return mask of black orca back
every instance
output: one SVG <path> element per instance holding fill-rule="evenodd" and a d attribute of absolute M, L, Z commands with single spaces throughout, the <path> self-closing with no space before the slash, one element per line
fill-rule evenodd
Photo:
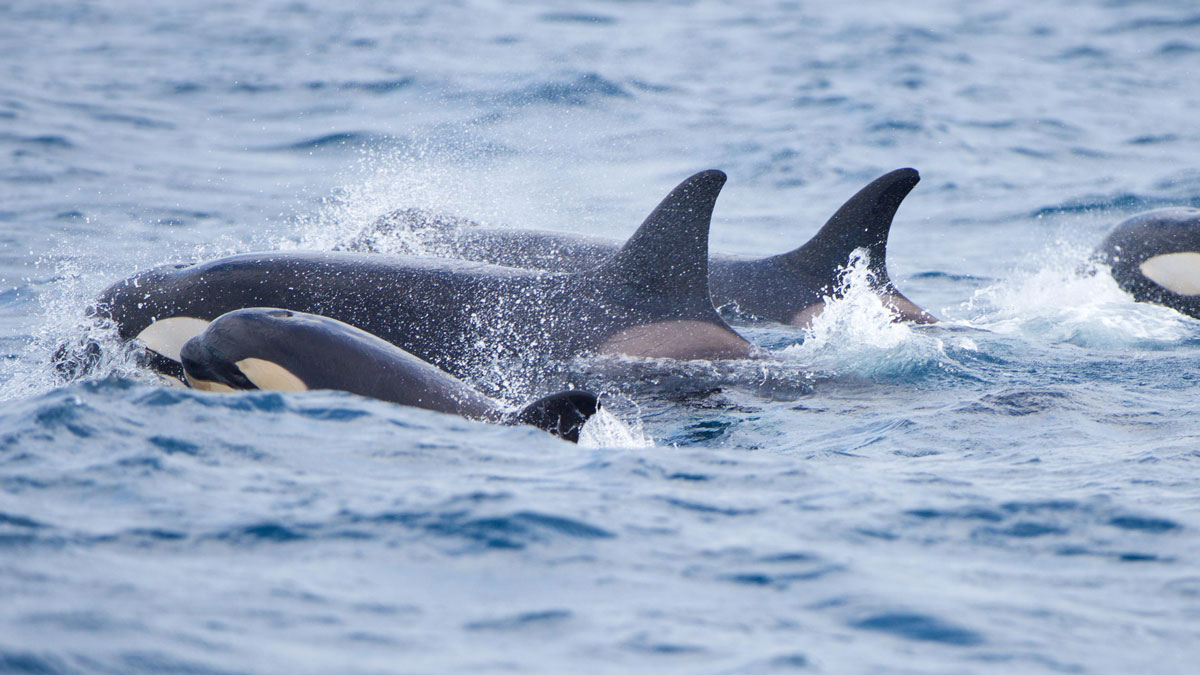
<path fill-rule="evenodd" d="M 588 419 L 596 413 L 599 408 L 597 397 L 589 392 L 577 391 L 567 391 L 548 396 L 531 403 L 512 417 L 511 423 L 527 424 L 544 430 L 551 434 L 572 442 L 578 442 L 581 429 Z"/>

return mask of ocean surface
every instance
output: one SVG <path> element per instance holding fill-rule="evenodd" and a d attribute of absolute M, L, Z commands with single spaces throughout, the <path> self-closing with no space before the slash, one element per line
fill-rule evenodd
<path fill-rule="evenodd" d="M 1197 673 L 1200 653 L 1200 322 L 1161 307 L 1134 303 L 1089 256 L 1111 226 L 1133 213 L 1166 205 L 1200 205 L 1200 9 L 1191 1 L 857 3 L 693 1 L 264 2 L 0 1 L 0 673 L 360 673 L 623 672 L 670 673 Z M 163 386 L 114 353 L 93 376 L 65 383 L 51 369 L 51 350 L 87 332 L 87 306 L 106 285 L 154 264 L 266 249 L 331 249 L 355 237 L 391 208 L 418 207 L 495 224 L 627 237 L 668 190 L 692 172 L 716 167 L 730 174 L 712 224 L 713 249 L 759 256 L 801 245 L 847 197 L 884 171 L 917 167 L 923 179 L 898 212 L 887 255 L 892 277 L 908 297 L 945 320 L 933 327 L 895 326 L 852 266 L 846 292 L 809 330 L 765 324 L 738 327 L 775 357 L 767 363 L 575 363 L 581 383 L 603 391 L 610 410 L 575 447 L 528 428 L 494 426 L 333 392 L 210 394 Z M 528 393 L 501 375 L 476 383 L 519 400 Z"/>

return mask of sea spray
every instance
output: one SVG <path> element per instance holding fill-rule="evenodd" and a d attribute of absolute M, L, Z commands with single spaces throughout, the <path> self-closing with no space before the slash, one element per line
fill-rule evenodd
<path fill-rule="evenodd" d="M 1194 321 L 1168 308 L 1137 302 L 1117 286 L 1106 266 L 1092 259 L 1091 248 L 1059 240 L 1032 259 L 1030 268 L 1013 270 L 1010 276 L 975 292 L 954 314 L 973 327 L 1004 334 L 1014 334 L 1038 340 L 1068 343 L 1086 347 L 1121 349 L 1133 346 L 1159 348 L 1185 341 L 1194 331 Z"/>
<path fill-rule="evenodd" d="M 362 148 L 355 163 L 345 168 L 339 187 L 322 199 L 314 212 L 296 216 L 289 231 L 276 233 L 269 247 L 284 250 L 368 250 L 392 254 L 445 256 L 449 254 L 434 235 L 446 222 L 486 224 L 516 218 L 527 227 L 543 227 L 574 220 L 563 214 L 562 190 L 553 190 L 550 198 L 529 192 L 548 187 L 531 185 L 518 173 L 491 168 L 493 157 L 477 144 L 474 123 L 462 122 L 447 136 Z M 522 212 L 537 217 L 519 217 Z"/>
<path fill-rule="evenodd" d="M 446 190 L 428 169 L 419 170 L 417 162 L 402 155 L 387 155 L 373 149 L 363 150 L 352 171 L 353 177 L 320 201 L 319 208 L 313 213 L 298 217 L 293 231 L 278 237 L 275 246 L 282 250 L 313 250 L 324 251 L 352 248 L 351 244 L 366 237 L 375 243 L 375 251 L 395 254 L 428 255 L 417 228 L 392 227 L 385 232 L 376 231 L 383 216 L 401 207 L 419 209 L 440 203 Z"/>
<path fill-rule="evenodd" d="M 113 376 L 135 380 L 158 381 L 157 376 L 140 367 L 137 350 L 119 338 L 115 327 L 110 321 L 94 315 L 90 310 L 99 291 L 109 280 L 104 272 L 85 273 L 75 255 L 56 254 L 44 256 L 37 261 L 37 267 L 53 268 L 54 285 L 36 291 L 36 307 L 28 338 L 18 358 L 5 361 L 0 381 L 0 400 L 27 398 L 47 393 L 69 381 L 83 377 L 98 379 Z"/>
<path fill-rule="evenodd" d="M 781 349 L 777 354 L 782 358 L 804 362 L 817 369 L 835 374 L 854 374 L 870 377 L 880 376 L 887 377 L 919 373 L 941 364 L 945 355 L 945 346 L 942 340 L 908 324 L 896 322 L 897 312 L 885 303 L 876 291 L 876 281 L 870 269 L 870 260 L 868 250 L 860 248 L 851 253 L 847 266 L 840 272 L 837 289 L 823 298 L 824 308 L 804 331 L 804 342 Z"/>
<path fill-rule="evenodd" d="M 652 439 L 646 435 L 640 419 L 635 417 L 628 421 L 623 420 L 602 406 L 585 424 L 581 431 L 578 443 L 580 447 L 597 448 L 649 448 L 655 445 Z"/>

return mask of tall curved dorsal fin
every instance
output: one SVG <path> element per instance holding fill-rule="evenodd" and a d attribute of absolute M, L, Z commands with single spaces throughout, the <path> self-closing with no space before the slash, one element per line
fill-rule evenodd
<path fill-rule="evenodd" d="M 660 296 L 677 297 L 682 305 L 686 301 L 699 301 L 711 309 L 708 287 L 708 250 L 709 230 L 716 200 L 726 180 L 726 175 L 720 170 L 708 170 L 696 174 L 683 181 L 664 198 L 623 246 L 619 252 L 593 270 L 592 274 L 615 278 L 628 285 L 633 285 L 646 292 Z"/>
<path fill-rule="evenodd" d="M 841 206 L 838 210 L 810 240 L 795 250 L 773 257 L 775 261 L 799 268 L 831 274 L 847 264 L 851 252 L 858 248 L 865 248 L 869 252 L 871 269 L 880 285 L 890 284 L 885 265 L 887 241 L 894 216 L 901 203 L 920 180 L 919 172 L 911 168 L 903 168 L 885 174 L 864 187 Z"/>

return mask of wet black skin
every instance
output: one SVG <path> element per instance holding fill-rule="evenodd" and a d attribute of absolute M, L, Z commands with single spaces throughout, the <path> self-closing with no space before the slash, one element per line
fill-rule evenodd
<path fill-rule="evenodd" d="M 581 425 L 597 410 L 596 396 L 586 392 L 564 392 L 541 399 L 521 410 L 513 411 L 438 368 L 385 341 L 342 322 L 325 317 L 274 308 L 252 308 L 232 311 L 216 319 L 201 334 L 185 343 L 181 351 L 181 362 L 189 382 L 205 388 L 208 383 L 217 383 L 236 390 L 270 388 L 261 378 L 255 382 L 238 365 L 251 358 L 280 367 L 303 383 L 305 388 L 345 391 L 399 404 L 459 415 L 477 420 L 511 424 L 531 424 L 570 441 L 577 441 Z"/>
<path fill-rule="evenodd" d="M 873 181 L 849 199 L 805 245 L 787 253 L 760 259 L 714 254 L 709 259 L 709 285 L 714 305 L 744 317 L 804 325 L 822 305 L 824 296 L 836 296 L 840 275 L 854 249 L 867 249 L 876 292 L 894 307 L 900 320 L 928 324 L 937 320 L 903 296 L 893 285 L 886 270 L 886 246 L 893 218 L 902 201 L 920 180 L 917 170 L 906 168 L 893 171 Z M 347 248 L 369 251 L 374 247 L 373 236 L 398 228 L 416 229 L 436 251 L 453 257 L 508 266 L 562 272 L 577 272 L 603 263 L 621 250 L 620 242 L 558 232 L 480 226 L 464 219 L 436 217 L 422 211 L 402 210 L 383 217 L 371 232 L 352 242 Z"/>
<path fill-rule="evenodd" d="M 598 267 L 575 273 L 552 273 L 433 258 L 328 252 L 276 252 L 239 255 L 195 265 L 172 265 L 149 270 L 110 287 L 98 301 L 98 311 L 115 321 L 121 336 L 131 340 L 154 321 L 174 317 L 193 317 L 210 321 L 233 310 L 251 307 L 274 307 L 326 316 L 357 327 L 459 377 L 502 358 L 530 361 L 566 358 L 591 351 L 691 359 L 746 358 L 756 350 L 725 324 L 713 308 L 707 289 L 707 242 L 712 210 L 726 176 L 718 171 L 705 171 L 685 180 L 661 202 L 621 251 Z M 665 329 L 640 335 L 636 329 L 665 324 Z"/>

